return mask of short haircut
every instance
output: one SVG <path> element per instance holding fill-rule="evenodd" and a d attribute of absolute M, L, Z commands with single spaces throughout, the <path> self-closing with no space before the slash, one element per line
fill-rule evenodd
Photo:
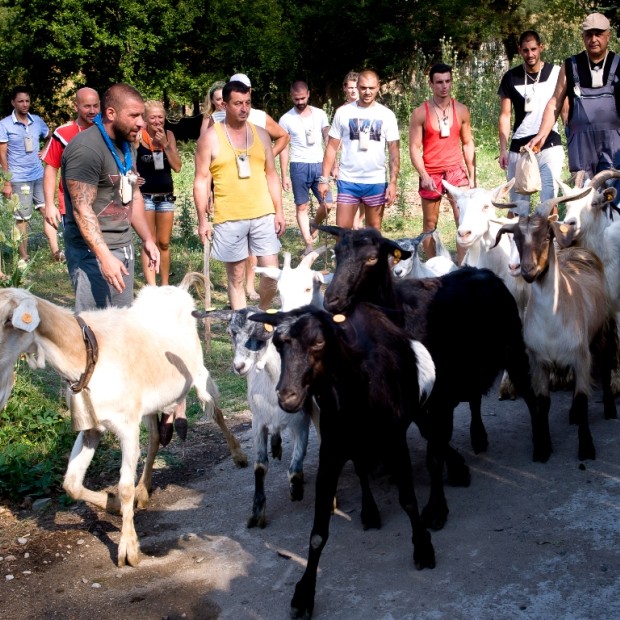
<path fill-rule="evenodd" d="M 363 77 L 364 78 L 372 77 L 376 78 L 377 81 L 380 82 L 380 79 L 378 74 L 373 70 L 369 69 L 364 69 L 366 70 L 361 71 L 358 75 L 357 81 L 359 82 L 359 79 Z"/>
<path fill-rule="evenodd" d="M 224 102 L 229 102 L 232 94 L 234 92 L 245 94 L 250 93 L 251 88 L 242 82 L 238 81 L 233 81 L 226 83 L 222 90 L 222 94 Z"/>
<path fill-rule="evenodd" d="M 26 94 L 30 96 L 31 95 L 31 91 L 30 87 L 24 85 L 21 85 L 14 87 L 11 92 L 11 101 L 15 99 L 16 98 L 18 94 L 22 93 Z"/>
<path fill-rule="evenodd" d="M 308 89 L 308 85 L 305 81 L 301 80 L 297 80 L 291 84 L 290 90 L 291 92 L 298 91 L 307 91 Z"/>
<path fill-rule="evenodd" d="M 534 39 L 539 46 L 541 43 L 541 39 L 539 34 L 535 31 L 531 30 L 527 30 L 522 33 L 519 38 L 518 43 L 519 49 L 523 44 L 524 42 L 530 39 Z"/>
<path fill-rule="evenodd" d="M 452 66 L 444 63 L 439 63 L 432 66 L 429 72 L 429 79 L 432 83 L 435 74 L 441 74 L 448 73 L 452 74 Z"/>
<path fill-rule="evenodd" d="M 131 99 L 143 102 L 143 98 L 137 89 L 130 85 L 125 83 L 117 83 L 108 88 L 105 92 L 101 100 L 101 108 L 103 112 L 109 108 L 117 110 L 123 109 L 124 104 L 127 99 Z"/>
<path fill-rule="evenodd" d="M 354 71 L 351 71 L 345 75 L 343 82 L 343 87 L 346 87 L 348 82 L 351 81 L 355 81 L 357 84 L 358 76 L 359 78 L 359 73 Z"/>

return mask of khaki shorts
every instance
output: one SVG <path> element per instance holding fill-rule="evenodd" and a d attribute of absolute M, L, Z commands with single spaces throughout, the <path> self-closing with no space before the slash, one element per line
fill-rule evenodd
<path fill-rule="evenodd" d="M 274 222 L 275 216 L 271 214 L 259 218 L 224 222 L 214 225 L 212 255 L 214 259 L 229 263 L 245 260 L 250 254 L 258 257 L 263 256 L 276 255 L 280 252 L 281 245 L 276 233 Z"/>

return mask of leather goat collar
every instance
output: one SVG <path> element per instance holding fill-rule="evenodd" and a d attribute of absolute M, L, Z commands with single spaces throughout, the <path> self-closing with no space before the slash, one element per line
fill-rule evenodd
<path fill-rule="evenodd" d="M 96 363 L 98 359 L 98 345 L 97 340 L 93 331 L 84 321 L 79 315 L 74 315 L 81 329 L 86 351 L 86 367 L 84 372 L 78 381 L 70 385 L 72 392 L 76 394 L 80 392 L 87 386 L 94 371 Z"/>

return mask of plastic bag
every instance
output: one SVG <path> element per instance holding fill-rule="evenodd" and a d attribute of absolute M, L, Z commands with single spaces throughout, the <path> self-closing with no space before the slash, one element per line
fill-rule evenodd
<path fill-rule="evenodd" d="M 515 183 L 513 187 L 514 191 L 520 194 L 532 194 L 541 190 L 541 181 L 540 172 L 536 155 L 528 146 L 523 146 L 520 151 L 521 155 L 516 165 L 515 176 Z"/>

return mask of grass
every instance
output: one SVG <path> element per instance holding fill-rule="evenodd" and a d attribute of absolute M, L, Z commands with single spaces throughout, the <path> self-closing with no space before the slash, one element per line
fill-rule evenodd
<path fill-rule="evenodd" d="M 8 405 L 0 415 L 0 497 L 17 499 L 26 495 L 37 497 L 58 490 L 74 437 L 66 410 L 63 381 L 50 369 L 33 373 L 23 361 L 17 365 L 17 381 Z M 175 190 L 178 197 L 176 219 L 171 248 L 172 253 L 171 282 L 175 285 L 189 271 L 203 271 L 203 249 L 196 234 L 196 223 L 192 195 L 193 171 L 193 145 L 181 145 L 183 169 L 175 178 Z M 61 305 L 72 306 L 74 297 L 65 266 L 53 262 L 42 229 L 42 218 L 36 214 L 30 224 L 29 248 L 32 258 L 25 272 L 16 271 L 12 284 L 30 289 L 33 293 Z M 205 363 L 213 375 L 220 389 L 222 407 L 228 416 L 247 409 L 245 379 L 237 377 L 231 370 L 231 348 L 224 324 L 214 321 L 212 325 L 211 350 L 205 353 Z M 418 179 L 411 165 L 405 139 L 401 143 L 401 170 L 397 201 L 384 219 L 384 234 L 392 238 L 414 236 L 422 231 L 422 218 L 417 195 Z M 115 437 L 108 435 L 103 441 L 88 473 L 95 478 L 117 470 L 120 465 L 120 452 Z M 477 154 L 479 182 L 487 188 L 503 182 L 503 174 L 496 162 L 497 153 L 482 147 Z M 283 250 L 299 257 L 304 247 L 296 227 L 292 195 L 284 194 L 287 229 L 282 238 Z M 227 304 L 225 273 L 220 262 L 211 260 L 212 305 L 224 308 Z M 8 273 L 16 269 L 14 248 L 15 242 L 11 240 L 11 219 L 6 210 L 0 216 L 0 229 L 4 232 L 4 265 Z M 439 227 L 448 248 L 455 251 L 455 227 L 449 205 L 444 201 L 441 210 Z M 188 416 L 191 424 L 203 415 L 196 397 L 192 391 L 188 403 Z M 136 264 L 136 292 L 144 283 L 137 259 Z M 317 268 L 334 269 L 327 256 L 318 261 Z M 334 239 L 321 233 L 320 244 L 334 245 Z M 174 466 L 174 460 L 167 459 L 165 449 L 161 456 L 168 466 Z M 204 308 L 204 300 L 199 298 L 196 305 Z M 335 223 L 335 215 L 331 214 L 329 223 Z"/>

